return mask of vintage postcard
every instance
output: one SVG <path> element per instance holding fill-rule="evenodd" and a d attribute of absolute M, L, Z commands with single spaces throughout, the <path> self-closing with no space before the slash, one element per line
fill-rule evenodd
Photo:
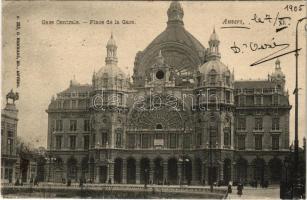
<path fill-rule="evenodd" d="M 290 199 L 305 198 L 306 164 L 306 72 L 307 25 L 306 1 L 39 1 L 3 1 L 2 2 L 1 129 L 1 198 L 81 198 L 142 199 L 161 198 L 184 199 L 198 198 L 207 199 Z"/>

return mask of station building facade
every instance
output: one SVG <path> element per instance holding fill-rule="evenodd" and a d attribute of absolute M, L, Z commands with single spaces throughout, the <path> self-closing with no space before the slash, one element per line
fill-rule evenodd
<path fill-rule="evenodd" d="M 288 93 L 285 88 L 285 76 L 282 71 L 280 61 L 276 59 L 275 71 L 263 80 L 236 81 L 233 72 L 222 62 L 219 47 L 220 41 L 214 29 L 209 39 L 208 48 L 204 47 L 196 38 L 185 29 L 183 20 L 184 12 L 179 2 L 172 2 L 167 12 L 168 18 L 166 29 L 153 40 L 144 50 L 137 53 L 135 58 L 133 76 L 129 77 L 118 67 L 117 46 L 113 34 L 106 45 L 105 66 L 92 74 L 92 84 L 79 84 L 75 79 L 71 80 L 68 88 L 53 97 L 47 110 L 48 116 L 48 153 L 51 158 L 47 164 L 51 170 L 48 179 L 56 182 L 69 179 L 77 181 L 81 178 L 98 183 L 117 183 L 142 184 L 146 182 L 156 184 L 207 184 L 211 182 L 227 183 L 231 181 L 268 181 L 272 183 L 278 183 L 281 177 L 283 161 L 289 150 L 289 115 L 290 109 Z"/>

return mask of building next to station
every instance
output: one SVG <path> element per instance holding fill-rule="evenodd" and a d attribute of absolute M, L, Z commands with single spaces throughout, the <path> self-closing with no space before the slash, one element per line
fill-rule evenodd
<path fill-rule="evenodd" d="M 2 109 L 1 116 L 1 181 L 7 183 L 12 183 L 18 175 L 17 165 L 16 164 L 18 160 L 18 156 L 16 150 L 17 135 L 18 111 L 15 105 L 15 102 L 18 98 L 18 93 L 15 93 L 11 90 L 6 97 L 6 105 L 4 109 Z"/>
<path fill-rule="evenodd" d="M 117 46 L 113 34 L 107 43 L 106 50 L 105 66 L 92 74 L 92 84 L 79 84 L 75 79 L 71 80 L 68 88 L 53 97 L 46 112 L 48 113 L 48 149 L 49 157 L 47 179 L 51 181 L 73 180 L 77 181 L 81 178 L 94 182 L 101 183 L 107 182 L 137 184 L 146 182 L 156 184 L 207 184 L 213 182 L 227 183 L 231 181 L 251 181 L 279 183 L 281 177 L 283 160 L 289 152 L 289 117 L 290 109 L 288 93 L 285 88 L 285 76 L 282 71 L 280 61 L 276 59 L 275 71 L 263 80 L 236 81 L 233 73 L 221 60 L 222 56 L 219 50 L 220 39 L 214 29 L 209 39 L 208 48 L 204 47 L 194 36 L 185 29 L 183 20 L 184 12 L 179 2 L 172 2 L 167 12 L 168 18 L 166 29 L 160 34 L 143 50 L 136 54 L 132 79 L 125 74 L 118 65 Z"/>

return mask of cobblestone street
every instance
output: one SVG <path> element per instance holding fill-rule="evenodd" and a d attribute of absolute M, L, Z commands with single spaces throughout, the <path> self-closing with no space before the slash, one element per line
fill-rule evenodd
<path fill-rule="evenodd" d="M 281 199 L 279 198 L 280 194 L 279 195 L 280 191 L 279 187 L 275 186 L 277 187 L 261 188 L 256 188 L 248 187 L 244 187 L 243 192 L 243 193 L 241 196 L 237 195 L 237 191 L 236 188 L 233 188 L 233 192 L 230 194 L 228 194 L 228 199 Z"/>

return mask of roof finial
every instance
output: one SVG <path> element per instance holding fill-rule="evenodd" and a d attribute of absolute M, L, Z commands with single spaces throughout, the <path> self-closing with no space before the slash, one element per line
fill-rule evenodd
<path fill-rule="evenodd" d="M 162 50 L 160 49 L 157 57 L 157 61 L 159 64 L 163 64 L 164 62 L 164 57 L 162 55 Z"/>
<path fill-rule="evenodd" d="M 178 24 L 183 25 L 183 21 L 181 20 L 183 20 L 184 12 L 182 8 L 180 3 L 177 1 L 172 1 L 169 8 L 167 12 L 168 17 L 168 21 L 167 24 Z"/>

